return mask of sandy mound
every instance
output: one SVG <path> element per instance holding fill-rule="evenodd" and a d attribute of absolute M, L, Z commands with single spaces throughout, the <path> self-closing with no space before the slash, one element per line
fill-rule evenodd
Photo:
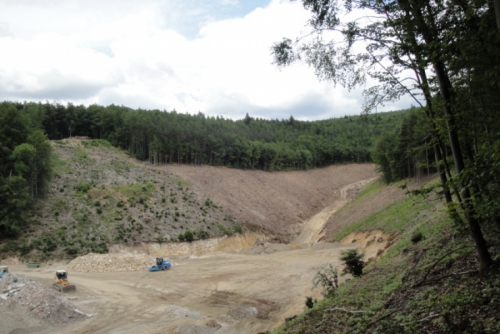
<path fill-rule="evenodd" d="M 152 255 L 142 254 L 123 253 L 119 254 L 98 254 L 90 253 L 84 256 L 79 257 L 70 262 L 66 269 L 71 271 L 82 272 L 93 272 L 95 273 L 110 272 L 143 271 L 155 264 L 155 259 Z"/>
<path fill-rule="evenodd" d="M 60 325 L 87 319 L 89 316 L 80 311 L 70 302 L 66 300 L 64 296 L 54 290 L 50 287 L 21 275 L 12 275 L 0 279 L 0 309 L 2 314 L 13 313 L 30 322 L 37 325 Z"/>

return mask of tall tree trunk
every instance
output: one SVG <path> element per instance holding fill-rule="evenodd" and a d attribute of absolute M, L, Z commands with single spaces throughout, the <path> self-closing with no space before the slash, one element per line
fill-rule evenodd
<path fill-rule="evenodd" d="M 500 0 L 493 0 L 493 2 L 495 13 L 496 21 L 498 30 L 500 30 Z"/>
<path fill-rule="evenodd" d="M 438 40 L 436 34 L 438 33 L 433 14 L 428 1 L 424 2 L 422 7 L 407 0 L 399 0 L 402 8 L 412 13 L 415 19 L 414 21 L 416 29 L 422 36 L 431 53 L 429 58 L 434 68 L 438 82 L 440 92 L 445 104 L 445 113 L 447 117 L 447 130 L 459 181 L 462 182 L 461 176 L 465 168 L 464 161 L 460 144 L 454 110 L 453 88 L 444 64 L 441 59 L 440 50 L 435 47 L 430 48 L 431 45 L 435 45 Z M 482 269 L 488 268 L 491 264 L 492 260 L 488 250 L 486 242 L 482 233 L 479 221 L 475 217 L 475 210 L 469 188 L 463 184 L 461 186 L 464 190 L 462 195 L 465 216 L 469 226 L 469 231 L 475 243 Z M 428 15 L 424 17 L 423 11 L 427 10 Z"/>

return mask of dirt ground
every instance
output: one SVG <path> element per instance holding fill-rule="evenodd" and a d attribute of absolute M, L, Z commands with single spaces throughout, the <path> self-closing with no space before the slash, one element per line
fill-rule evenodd
<path fill-rule="evenodd" d="M 253 226 L 275 236 L 278 241 L 289 243 L 302 231 L 304 222 L 339 200 L 346 199 L 361 188 L 356 186 L 342 197 L 342 189 L 363 180 L 370 180 L 378 176 L 374 164 L 350 164 L 333 166 L 305 171 L 273 172 L 267 172 L 256 170 L 242 170 L 223 167 L 203 166 L 167 165 L 152 168 L 165 172 L 174 174 L 191 183 L 190 188 L 209 197 L 231 215 L 246 226 Z"/>
<path fill-rule="evenodd" d="M 312 280 L 317 266 L 331 262 L 337 264 L 338 252 L 353 245 L 329 244 L 295 249 L 291 248 L 266 254 L 243 254 L 221 253 L 192 258 L 177 259 L 169 271 L 150 273 L 145 270 L 140 272 L 125 272 L 92 273 L 70 272 L 70 281 L 77 286 L 77 293 L 66 294 L 62 297 L 71 300 L 78 310 L 92 316 L 88 320 L 55 328 L 51 326 L 12 331 L 26 326 L 21 319 L 15 319 L 13 324 L 3 317 L 1 333 L 192 333 L 256 333 L 270 330 L 284 322 L 285 318 L 303 312 L 306 296 L 320 297 L 320 289 L 312 290 Z M 10 272 L 30 276 L 50 286 L 53 273 L 58 267 L 47 265 L 37 269 L 30 269 L 22 265 L 9 267 Z"/>
<path fill-rule="evenodd" d="M 334 212 L 347 203 L 352 193 L 374 178 L 373 165 L 355 165 L 350 167 L 340 166 L 309 172 L 306 177 L 296 177 L 299 172 L 277 173 L 257 173 L 251 178 L 244 177 L 253 171 L 235 171 L 223 182 L 213 182 L 224 177 L 223 168 L 213 169 L 211 173 L 212 183 L 205 183 L 202 169 L 169 166 L 164 168 L 189 180 L 193 186 L 210 195 L 227 208 L 237 208 L 240 217 L 245 210 L 250 221 L 253 215 L 270 228 L 280 230 L 291 242 L 287 244 L 270 243 L 263 237 L 241 247 L 221 247 L 202 250 L 185 249 L 176 251 L 158 248 L 134 250 L 148 253 L 152 258 L 161 255 L 172 258 L 173 266 L 170 270 L 151 273 L 146 270 L 114 272 L 86 272 L 82 270 L 69 270 L 69 280 L 78 287 L 75 293 L 60 295 L 80 312 L 88 316 L 87 320 L 54 326 L 41 321 L 37 322 L 29 318 L 29 305 L 25 305 L 25 314 L 0 306 L 1 313 L 9 315 L 0 317 L 0 333 L 173 333 L 190 334 L 257 333 L 272 330 L 288 318 L 304 311 L 306 296 L 321 299 L 321 289 L 312 289 L 312 281 L 318 267 L 330 262 L 342 269 L 338 260 L 340 251 L 357 246 L 352 243 L 321 243 L 326 224 Z M 55 270 L 70 268 L 72 263 L 44 264 L 39 268 L 31 269 L 22 264 L 10 265 L 8 270 L 15 275 L 24 275 L 50 287 Z M 307 182 L 311 184 L 311 192 L 320 193 L 321 200 L 312 202 L 307 193 L 299 193 L 297 189 L 304 189 Z M 277 192 L 285 192 L 289 202 L 276 206 L 272 203 L 284 198 Z M 131 249 L 114 249 L 117 255 L 131 253 Z M 244 187 L 252 179 L 253 186 Z M 242 210 L 241 201 L 248 209 Z M 253 189 L 251 194 L 245 189 Z"/>

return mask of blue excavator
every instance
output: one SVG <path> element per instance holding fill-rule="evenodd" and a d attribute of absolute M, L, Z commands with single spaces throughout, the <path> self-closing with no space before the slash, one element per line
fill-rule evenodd
<path fill-rule="evenodd" d="M 155 271 L 166 270 L 170 269 L 172 265 L 171 264 L 169 261 L 163 258 L 156 258 L 156 265 L 153 266 L 148 268 L 149 271 L 153 272 Z"/>

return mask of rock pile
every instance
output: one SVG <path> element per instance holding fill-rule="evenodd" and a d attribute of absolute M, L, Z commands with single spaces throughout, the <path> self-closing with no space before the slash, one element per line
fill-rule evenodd
<path fill-rule="evenodd" d="M 0 309 L 15 311 L 18 314 L 23 314 L 28 317 L 37 319 L 42 324 L 59 325 L 86 319 L 90 316 L 78 310 L 73 304 L 66 300 L 57 292 L 51 288 L 44 285 L 39 282 L 32 280 L 21 275 L 11 275 L 0 279 Z"/>
<path fill-rule="evenodd" d="M 96 254 L 90 253 L 86 255 L 79 257 L 70 262 L 67 267 L 68 270 L 80 272 L 90 272 L 94 273 L 111 272 L 145 271 L 149 267 L 155 265 L 155 257 L 144 254 L 122 253 Z"/>

